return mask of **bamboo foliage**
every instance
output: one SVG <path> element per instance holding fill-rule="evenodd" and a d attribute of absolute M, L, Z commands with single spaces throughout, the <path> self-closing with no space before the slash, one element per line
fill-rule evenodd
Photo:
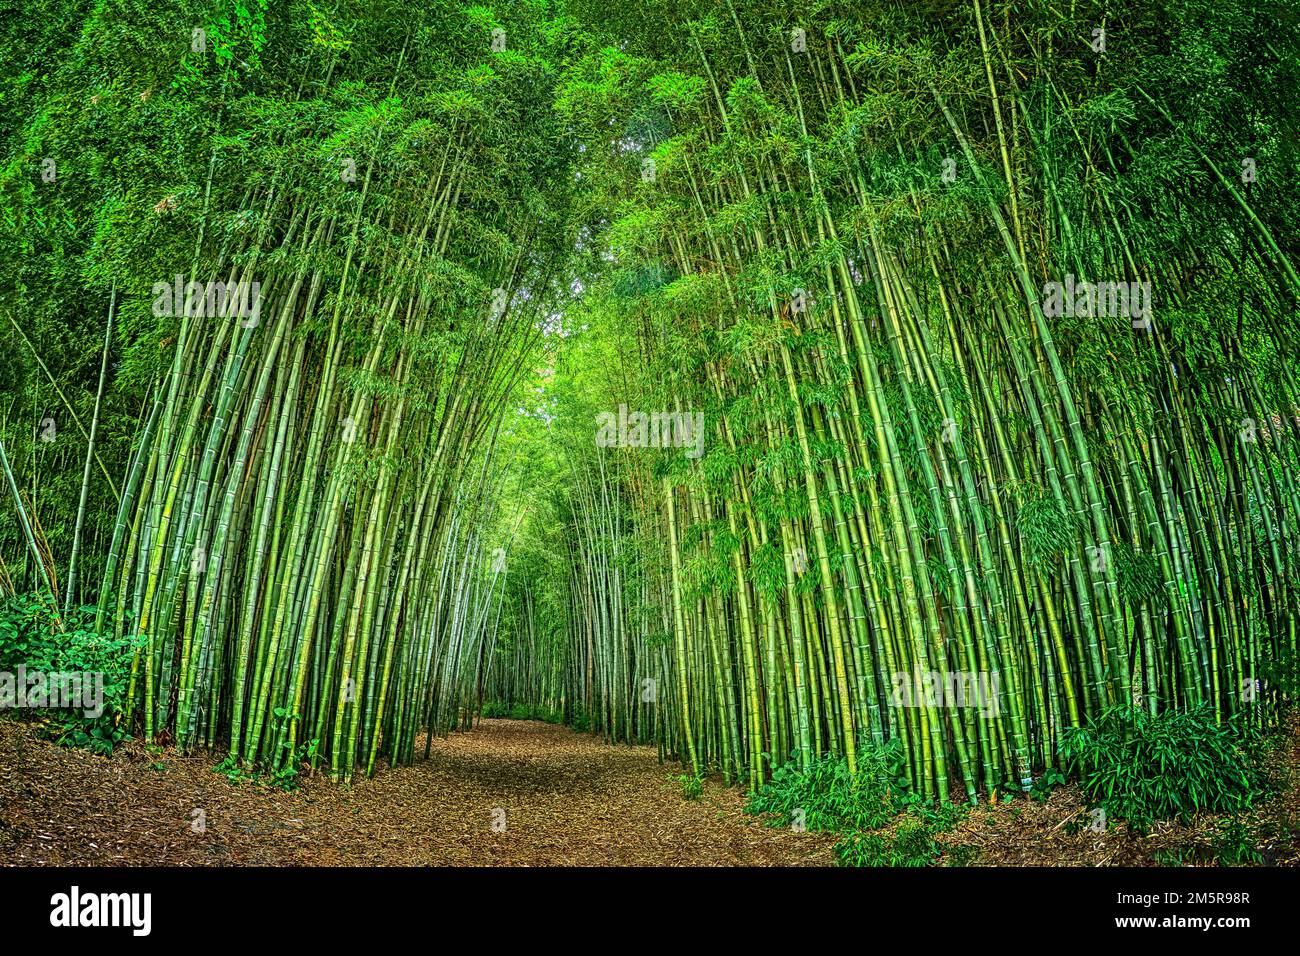
<path fill-rule="evenodd" d="M 0 287 L 0 306 L 35 368 L 4 412 L 0 453 L 17 528 L 4 533 L 25 583 L 70 610 L 98 579 L 95 630 L 136 641 L 125 721 L 148 739 L 226 752 L 229 766 L 285 772 L 306 761 L 340 779 L 416 758 L 420 739 L 469 725 L 485 702 L 546 708 L 613 741 L 656 743 L 664 756 L 756 789 L 777 766 L 897 747 L 915 792 L 939 800 L 1030 785 L 1035 772 L 1058 765 L 1061 734 L 1116 706 L 1210 709 L 1219 721 L 1272 719 L 1276 673 L 1299 649 L 1296 322 L 1294 104 L 1296 41 L 1238 3 L 1194 3 L 1174 22 L 1135 5 L 823 2 L 807 9 L 768 0 L 378 4 L 245 3 L 210 9 L 124 0 L 92 7 L 78 36 L 51 40 L 2 171 L 0 235 L 22 267 Z M 96 355 L 67 390 L 41 354 L 62 312 Z M 50 509 L 76 515 L 54 537 L 71 544 L 64 592 L 40 522 Z M 48 448 L 27 432 L 52 408 L 76 425 Z M 29 173 L 54 153 L 69 174 L 38 184 Z M 218 284 L 248 308 L 219 308 Z"/>
<path fill-rule="evenodd" d="M 492 525 L 499 478 L 494 449 L 502 414 L 534 356 L 564 249 L 561 192 L 537 189 L 553 124 L 544 106 L 555 74 L 541 18 L 526 10 L 507 23 L 485 10 L 438 3 L 413 16 L 396 6 L 306 16 L 301 4 L 278 12 L 259 2 L 172 38 L 176 61 L 119 67 L 143 86 L 171 88 L 140 107 L 166 117 L 193 110 L 190 140 L 173 153 L 158 150 L 127 123 L 117 144 L 156 166 L 154 182 L 189 182 L 168 197 L 143 202 L 124 181 L 116 244 L 100 250 L 113 281 L 128 362 L 143 372 L 144 407 L 106 551 L 96 613 L 98 630 L 139 637 L 124 720 L 148 739 L 172 739 L 182 749 L 225 748 L 232 766 L 281 772 L 307 758 L 339 779 L 414 757 L 417 734 L 443 733 L 469 719 L 494 638 L 503 580 L 491 567 L 483 530 Z M 149 22 L 146 4 L 93 11 L 85 43 L 64 62 L 65 86 L 96 62 L 129 56 L 128 47 L 90 39 Z M 493 37 L 506 29 L 513 42 L 500 49 Z M 84 467 L 93 453 L 98 404 Z M 74 131 L 82 117 L 58 119 Z M 178 23 L 192 15 L 178 3 Z"/>
<path fill-rule="evenodd" d="M 1037 9 L 996 14 L 979 1 L 944 16 L 835 5 L 802 20 L 762 3 L 658 7 L 663 39 L 597 53 L 571 71 L 560 109 L 587 138 L 588 177 L 605 189 L 605 248 L 614 274 L 588 296 L 590 335 L 615 337 L 611 371 L 587 390 L 599 406 L 705 410 L 708 452 L 696 463 L 672 449 L 614 451 L 613 525 L 664 544 L 622 589 L 652 594 L 670 637 L 654 737 L 686 764 L 759 784 L 770 765 L 832 752 L 852 760 L 859 747 L 901 743 L 914 788 L 930 797 L 1029 786 L 1035 770 L 1056 765 L 1061 733 L 1112 706 L 1211 707 L 1218 719 L 1267 720 L 1271 690 L 1257 679 L 1296 651 L 1296 437 L 1294 260 L 1259 209 L 1280 210 L 1275 192 L 1252 201 L 1222 171 L 1235 162 L 1232 129 L 1192 142 L 1169 97 L 1185 80 L 1172 65 L 1134 77 L 1096 69 L 1087 9 L 1062 22 Z M 574 577 L 571 659 L 603 647 L 613 674 L 572 682 L 604 733 L 639 739 L 605 704 L 606 685 L 629 683 L 604 614 L 617 603 L 591 599 L 589 577 Z M 1212 30 L 1222 56 L 1247 55 L 1250 39 L 1227 14 L 1194 27 L 1134 21 L 1125 35 L 1170 64 Z M 1149 284 L 1147 313 L 1055 309 L 1051 288 L 1077 281 Z M 1166 180 L 1147 158 L 1173 149 L 1198 170 L 1195 198 Z M 580 537 L 594 520 L 584 512 L 572 520 Z M 629 545 L 612 539 L 595 546 L 610 555 Z M 1274 88 L 1254 108 L 1278 107 Z M 1214 318 L 1230 302 L 1233 322 Z"/>

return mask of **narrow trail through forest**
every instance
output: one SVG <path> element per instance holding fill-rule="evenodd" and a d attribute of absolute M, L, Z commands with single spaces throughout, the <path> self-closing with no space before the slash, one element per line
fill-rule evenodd
<path fill-rule="evenodd" d="M 834 835 L 767 826 L 743 812 L 744 794 L 713 776 L 697 800 L 684 800 L 677 763 L 659 763 L 655 747 L 605 744 L 600 737 L 537 721 L 481 720 L 472 731 L 434 739 L 429 759 L 395 769 L 384 767 L 349 786 L 331 784 L 326 773 L 308 777 L 292 792 L 249 782 L 233 783 L 213 770 L 218 755 L 179 756 L 175 751 L 128 740 L 110 759 L 51 743 L 33 723 L 0 721 L 0 865 L 176 865 L 402 866 L 835 865 Z M 1173 852 L 1188 862 L 1212 860 L 1218 815 L 1204 813 L 1186 825 L 1164 820 L 1142 835 L 1121 824 L 1098 834 L 1068 824 L 1085 817 L 1087 804 L 1074 784 L 1056 788 L 1046 800 L 983 805 L 940 839 L 946 855 L 939 865 L 1150 866 Z M 1246 822 L 1268 836 L 1261 847 L 1272 865 L 1300 865 L 1300 777 L 1290 769 L 1300 765 L 1300 721 L 1293 722 L 1284 745 L 1269 758 L 1280 791 L 1251 814 Z"/>
<path fill-rule="evenodd" d="M 536 721 L 482 720 L 473 731 L 433 741 L 430 759 L 376 774 L 349 787 L 334 785 L 321 773 L 291 793 L 249 783 L 233 784 L 213 771 L 214 755 L 180 757 L 170 750 L 152 754 L 136 741 L 110 760 L 42 741 L 28 725 L 0 722 L 0 860 L 8 864 L 101 865 L 833 865 L 832 837 L 765 827 L 742 812 L 742 794 L 710 781 L 697 801 L 686 801 L 672 775 L 676 765 L 660 765 L 654 747 L 607 746 L 598 738 Z"/>

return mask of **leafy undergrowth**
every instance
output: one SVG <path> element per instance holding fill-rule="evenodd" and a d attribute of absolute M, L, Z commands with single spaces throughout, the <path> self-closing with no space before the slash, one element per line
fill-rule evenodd
<path fill-rule="evenodd" d="M 1259 756 L 1257 767 L 1269 780 L 1266 789 L 1252 801 L 1251 809 L 1232 814 L 1204 810 L 1185 819 L 1158 819 L 1143 828 L 1104 812 L 1077 781 L 1045 783 L 1046 773 L 1026 799 L 1021 797 L 973 807 L 965 820 L 951 831 L 938 835 L 947 860 L 951 849 L 973 854 L 972 861 L 978 865 L 1135 866 L 1300 866 L 1300 732 L 1299 713 L 1291 718 L 1287 730 L 1250 746 Z"/>
<path fill-rule="evenodd" d="M 1158 820 L 1175 819 L 1185 823 L 1201 811 L 1232 814 L 1244 813 L 1265 791 L 1267 781 L 1259 765 L 1258 740 L 1252 732 L 1231 723 L 1216 723 L 1212 708 L 1205 706 L 1188 711 L 1168 711 L 1155 716 L 1138 707 L 1110 708 L 1085 727 L 1069 729 L 1064 736 L 1061 754 L 1069 769 L 1077 774 L 1088 799 L 1108 817 L 1125 820 L 1139 831 L 1149 829 Z"/>
<path fill-rule="evenodd" d="M 1068 735 L 1062 758 L 1067 771 L 1047 769 L 1028 793 L 1003 795 L 974 807 L 925 801 L 908 789 L 901 774 L 901 755 L 893 749 L 864 749 L 858 756 L 858 774 L 850 774 L 845 759 L 825 755 L 801 770 L 790 763 L 774 772 L 771 782 L 749 800 L 747 812 L 766 816 L 768 825 L 837 833 L 835 857 L 842 866 L 1081 865 L 1294 865 L 1300 862 L 1300 795 L 1296 772 L 1300 757 L 1300 715 L 1292 715 L 1285 730 L 1267 737 L 1234 725 L 1216 725 L 1210 711 L 1173 712 L 1156 716 L 1117 709 Z"/>
<path fill-rule="evenodd" d="M 94 632 L 94 607 L 73 608 L 64 621 L 56 612 L 56 602 L 46 593 L 16 595 L 0 603 L 0 673 L 7 676 L 0 684 L 0 711 L 33 719 L 43 734 L 63 746 L 85 747 L 99 754 L 108 754 L 128 736 L 122 728 L 122 713 L 128 689 L 134 640 Z"/>
<path fill-rule="evenodd" d="M 677 775 L 674 779 L 681 788 L 683 799 L 689 801 L 698 800 L 703 794 L 704 780 L 692 773 Z"/>
<path fill-rule="evenodd" d="M 1116 827 L 1116 821 L 1137 839 L 1182 834 L 1183 840 L 1171 840 L 1151 854 L 1156 865 L 1284 865 L 1295 862 L 1300 840 L 1295 773 L 1300 747 L 1300 713 L 1289 713 L 1279 729 L 1266 733 L 1237 719 L 1218 723 L 1209 705 L 1188 711 L 1169 711 L 1156 715 L 1131 707 L 1112 708 L 1086 726 L 1066 732 L 1061 752 L 1066 767 L 1076 775 L 1091 822 L 1071 821 L 1067 830 L 1104 833 Z"/>
<path fill-rule="evenodd" d="M 857 755 L 857 772 L 850 773 L 846 759 L 823 754 L 801 769 L 791 762 L 775 770 L 771 781 L 750 799 L 745 811 L 766 816 L 771 826 L 790 826 L 796 830 L 829 831 L 843 834 L 833 849 L 839 863 L 850 866 L 922 866 L 934 864 L 945 854 L 934 837 L 961 819 L 965 809 L 947 802 L 932 808 L 909 790 L 902 772 L 902 750 L 896 743 L 882 747 L 864 746 Z"/>
<path fill-rule="evenodd" d="M 299 745 L 294 749 L 293 757 L 282 768 L 272 770 L 264 768 L 250 770 L 234 757 L 229 755 L 211 769 L 213 773 L 226 777 L 232 785 L 251 784 L 256 787 L 272 787 L 288 793 L 297 790 L 301 784 L 302 774 L 316 759 L 320 740 L 314 739 L 307 743 Z"/>
<path fill-rule="evenodd" d="M 563 716 L 560 711 L 538 705 L 533 705 L 518 703 L 512 705 L 501 702 L 494 701 L 483 704 L 480 717 L 487 719 L 536 720 L 552 724 L 560 724 L 564 722 Z"/>

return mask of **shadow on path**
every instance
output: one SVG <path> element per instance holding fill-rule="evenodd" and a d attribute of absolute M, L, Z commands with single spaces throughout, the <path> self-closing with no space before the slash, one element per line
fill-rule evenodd
<path fill-rule="evenodd" d="M 150 755 L 135 741 L 109 759 L 49 744 L 28 725 L 0 720 L 0 862 L 25 865 L 833 865 L 830 836 L 765 827 L 744 813 L 741 793 L 709 782 L 701 800 L 685 801 L 673 777 L 681 768 L 659 764 L 655 747 L 606 746 L 600 739 L 538 721 L 484 720 L 471 731 L 433 740 L 430 759 L 410 767 L 378 769 L 375 778 L 340 787 L 317 775 L 292 794 L 251 784 L 234 785 L 212 771 L 218 756 Z"/>

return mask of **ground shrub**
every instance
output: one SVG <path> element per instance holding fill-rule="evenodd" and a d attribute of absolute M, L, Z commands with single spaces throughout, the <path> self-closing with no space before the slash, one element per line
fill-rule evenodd
<path fill-rule="evenodd" d="M 890 834 L 850 833 L 834 845 L 834 852 L 839 863 L 845 866 L 868 867 L 920 867 L 932 865 L 941 857 L 941 848 L 934 838 L 936 830 L 918 815 L 907 813 Z"/>
<path fill-rule="evenodd" d="M 511 704 L 495 701 L 484 703 L 480 711 L 480 716 L 489 719 L 535 720 L 553 724 L 563 724 L 563 716 L 560 711 L 538 705 L 534 705 L 519 703 Z"/>
<path fill-rule="evenodd" d="M 102 697 L 95 703 L 103 708 L 97 713 L 88 713 L 84 707 L 12 709 L 16 700 L 0 700 L 0 711 L 13 716 L 32 716 L 41 721 L 43 732 L 61 745 L 85 747 L 107 755 L 127 734 L 121 722 L 128 688 L 135 640 L 94 632 L 94 607 L 75 608 L 61 624 L 49 595 L 23 594 L 0 603 L 0 674 L 9 675 L 4 686 L 0 688 L 0 697 L 6 697 L 22 666 L 26 673 L 102 675 Z"/>
<path fill-rule="evenodd" d="M 699 799 L 703 793 L 703 784 L 701 779 L 693 774 L 682 774 L 676 778 L 682 789 L 683 800 L 691 801 Z"/>
<path fill-rule="evenodd" d="M 792 761 L 776 769 L 771 780 L 749 800 L 745 811 L 755 814 L 773 814 L 772 826 L 800 824 L 808 830 L 830 831 L 875 829 L 889 821 L 903 806 L 907 791 L 902 772 L 902 748 L 894 743 L 883 747 L 866 746 L 859 751 L 857 773 L 850 774 L 846 758 L 829 755 L 817 757 L 804 769 Z"/>
<path fill-rule="evenodd" d="M 1230 723 L 1216 724 L 1212 709 L 1206 706 L 1188 711 L 1171 710 L 1154 716 L 1142 708 L 1118 707 L 1109 709 L 1082 728 L 1071 728 L 1064 736 L 1061 752 L 1072 772 L 1077 773 L 1087 798 L 1109 816 L 1125 820 L 1138 830 L 1147 830 L 1156 820 L 1177 819 L 1185 822 L 1199 811 L 1237 813 L 1248 809 L 1263 791 L 1265 781 L 1252 756 L 1252 742 Z"/>
<path fill-rule="evenodd" d="M 903 773 L 902 748 L 895 742 L 883 747 L 865 746 L 858 753 L 856 774 L 849 772 L 846 758 L 828 755 L 819 757 L 802 769 L 792 762 L 775 770 L 771 781 L 750 798 L 745 812 L 768 815 L 770 825 L 842 833 L 833 850 L 837 860 L 843 866 L 924 866 L 934 864 L 943 854 L 935 835 L 952 828 L 966 816 L 967 807 L 946 802 L 935 804 L 910 791 Z M 896 824 L 887 833 L 872 832 L 892 823 Z M 967 862 L 972 854 L 962 853 L 959 858 Z"/>

